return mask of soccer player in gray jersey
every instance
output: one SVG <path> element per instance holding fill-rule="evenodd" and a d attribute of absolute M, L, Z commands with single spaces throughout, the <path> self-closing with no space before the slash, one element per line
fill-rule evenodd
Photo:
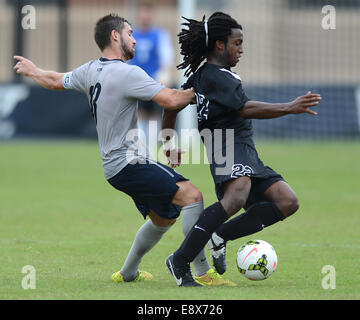
<path fill-rule="evenodd" d="M 185 237 L 199 217 L 203 209 L 202 193 L 188 180 L 171 168 L 149 159 L 146 155 L 135 148 L 135 152 L 129 152 L 134 146 L 134 141 L 128 137 L 129 132 L 137 131 L 138 100 L 153 101 L 166 109 L 175 110 L 186 106 L 195 99 L 193 90 L 177 90 L 167 88 L 154 80 L 138 67 L 125 63 L 134 57 L 136 40 L 133 38 L 131 25 L 124 18 L 111 14 L 100 19 L 95 26 L 95 40 L 103 56 L 99 59 L 90 61 L 70 72 L 64 73 L 42 70 L 29 60 L 20 56 L 13 57 L 18 61 L 14 68 L 17 73 L 31 78 L 43 87 L 56 90 L 73 89 L 86 94 L 89 100 L 91 112 L 95 120 L 104 174 L 108 182 L 115 188 L 131 196 L 142 215 L 149 218 L 137 232 L 132 246 L 121 270 L 112 275 L 113 282 L 124 282 L 150 280 L 154 277 L 149 273 L 139 269 L 141 259 L 160 240 L 163 235 L 175 222 L 181 211 L 182 215 L 182 227 Z M 219 285 L 235 285 L 231 282 L 224 279 L 209 266 L 203 249 L 193 262 L 195 275 L 198 282 L 194 282 L 191 274 L 183 280 L 182 286 Z"/>

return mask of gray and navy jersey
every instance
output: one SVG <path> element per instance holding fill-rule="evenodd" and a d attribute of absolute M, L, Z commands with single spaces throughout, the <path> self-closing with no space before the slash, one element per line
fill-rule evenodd
<path fill-rule="evenodd" d="M 102 162 L 105 178 L 109 179 L 119 172 L 131 161 L 137 157 L 137 152 L 131 152 L 129 157 L 129 148 L 133 148 L 133 142 L 128 139 L 128 133 L 137 130 L 138 100 L 150 101 L 164 86 L 153 79 L 149 76 L 140 68 L 136 66 L 126 64 L 120 59 L 110 60 L 103 58 L 89 62 L 64 75 L 63 82 L 64 88 L 76 90 L 86 94 L 89 100 L 91 112 L 95 120 Z"/>

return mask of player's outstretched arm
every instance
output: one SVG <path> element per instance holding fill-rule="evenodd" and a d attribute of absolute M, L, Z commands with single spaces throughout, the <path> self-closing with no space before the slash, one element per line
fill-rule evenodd
<path fill-rule="evenodd" d="M 307 113 L 313 115 L 317 115 L 317 112 L 309 109 L 318 105 L 322 97 L 318 94 L 313 94 L 309 91 L 306 95 L 299 97 L 292 101 L 288 103 L 279 103 L 277 104 L 260 102 L 256 101 L 247 101 L 238 113 L 242 118 L 266 119 L 275 118 L 290 114 L 296 114 Z"/>
<path fill-rule="evenodd" d="M 165 109 L 175 110 L 177 109 L 181 109 L 185 107 L 189 104 L 195 102 L 195 95 L 193 89 L 181 90 L 166 88 L 164 88 L 157 93 L 152 100 L 154 101 Z"/>
<path fill-rule="evenodd" d="M 48 89 L 59 90 L 64 90 L 62 82 L 63 77 L 65 73 L 60 73 L 52 71 L 43 70 L 39 68 L 31 61 L 21 56 L 14 56 L 14 58 L 17 62 L 14 69 L 18 74 L 29 77 L 43 87 Z"/>

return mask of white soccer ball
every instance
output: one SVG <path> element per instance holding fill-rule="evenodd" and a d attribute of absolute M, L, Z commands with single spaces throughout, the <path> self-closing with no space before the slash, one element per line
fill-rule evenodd
<path fill-rule="evenodd" d="M 276 268 L 278 263 L 277 255 L 274 249 L 270 244 L 265 241 L 261 240 L 253 240 L 248 242 L 240 247 L 237 253 L 237 265 L 239 272 L 247 278 L 251 280 L 263 280 L 269 278 Z"/>

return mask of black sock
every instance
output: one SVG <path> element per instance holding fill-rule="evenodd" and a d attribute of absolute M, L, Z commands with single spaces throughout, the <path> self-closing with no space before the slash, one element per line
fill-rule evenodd
<path fill-rule="evenodd" d="M 242 214 L 234 218 L 220 226 L 216 231 L 217 234 L 226 241 L 230 240 L 234 240 L 238 238 L 253 234 L 279 221 L 285 219 L 278 207 L 274 203 L 270 202 L 260 202 L 256 203 L 250 207 Z"/>
<path fill-rule="evenodd" d="M 213 232 L 222 224 L 228 219 L 228 216 L 220 202 L 217 202 L 204 210 L 197 221 L 188 234 L 178 250 L 174 254 L 174 260 L 175 264 L 180 265 L 184 265 L 193 261 L 198 254 L 204 247 L 210 238 Z"/>

